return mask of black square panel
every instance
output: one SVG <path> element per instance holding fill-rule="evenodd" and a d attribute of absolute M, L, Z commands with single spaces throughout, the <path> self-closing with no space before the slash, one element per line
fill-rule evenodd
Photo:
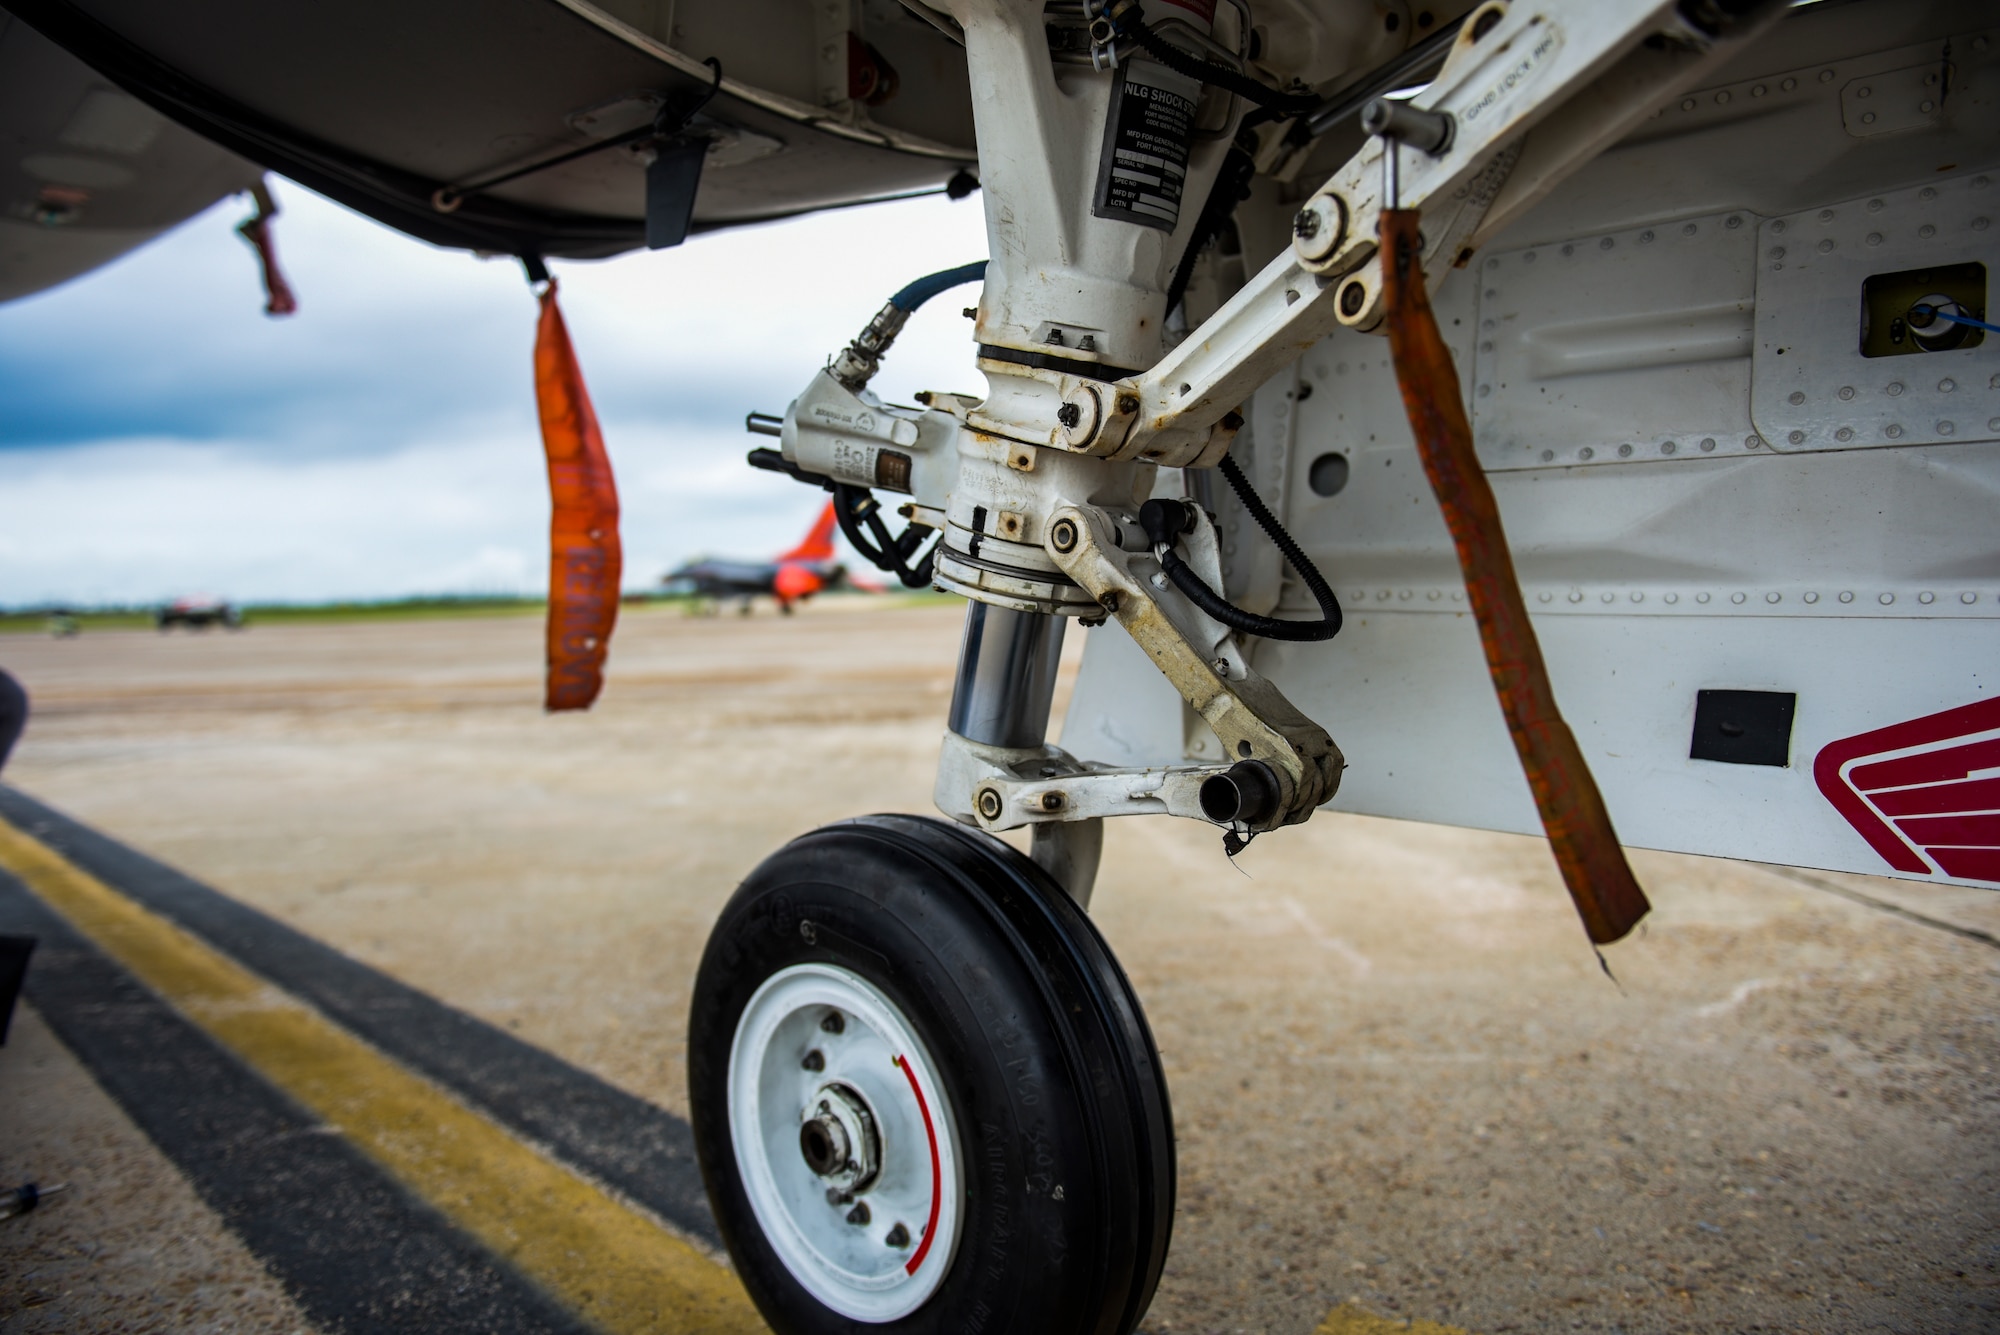
<path fill-rule="evenodd" d="M 1690 759 L 1736 764 L 1788 767 L 1790 735 L 1796 704 L 1795 693 L 1743 690 L 1698 690 Z"/>

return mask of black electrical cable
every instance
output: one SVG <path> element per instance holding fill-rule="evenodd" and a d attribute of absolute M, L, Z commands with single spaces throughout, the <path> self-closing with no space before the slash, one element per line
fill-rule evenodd
<path fill-rule="evenodd" d="M 1464 18 L 1450 22 L 1332 98 L 1281 96 L 1281 105 L 1264 104 L 1241 119 L 1235 141 L 1213 185 L 1168 289 L 1167 313 L 1171 313 L 1183 299 L 1198 258 L 1232 217 L 1236 204 L 1249 197 L 1249 185 L 1255 174 L 1256 126 L 1286 119 L 1295 121 L 1284 138 L 1296 149 L 1347 120 L 1381 95 L 1407 86 L 1412 79 L 1421 77 L 1445 60 Z"/>
<path fill-rule="evenodd" d="M 908 559 L 923 542 L 924 532 L 919 526 L 911 525 L 899 536 L 891 536 L 881 517 L 881 507 L 867 487 L 837 483 L 833 487 L 836 518 L 843 533 L 858 553 L 882 571 L 895 574 L 905 587 L 920 588 L 931 584 L 936 544 L 913 568 Z"/>
<path fill-rule="evenodd" d="M 1188 517 L 1184 503 L 1160 499 L 1150 500 L 1141 508 L 1140 521 L 1168 579 L 1194 604 L 1217 621 L 1243 633 L 1269 639 L 1296 642 L 1314 642 L 1332 639 L 1342 629 L 1343 617 L 1336 595 L 1309 558 L 1277 521 L 1235 462 L 1226 455 L 1218 466 L 1237 497 L 1312 592 L 1322 612 L 1322 620 L 1306 622 L 1276 619 L 1237 608 L 1208 586 L 1174 549 L 1174 544 L 1187 525 Z"/>
<path fill-rule="evenodd" d="M 895 574 L 906 587 L 919 588 L 931 584 L 936 545 L 913 567 L 908 560 L 925 539 L 922 526 L 909 525 L 902 535 L 892 538 L 881 518 L 881 506 L 866 486 L 839 483 L 823 475 L 804 470 L 775 450 L 761 448 L 748 451 L 747 461 L 754 468 L 781 473 L 808 484 L 822 487 L 834 496 L 835 515 L 842 532 L 859 555 L 884 572 Z"/>
<path fill-rule="evenodd" d="M 1185 77 L 1221 88 L 1262 107 L 1289 115 L 1303 115 L 1319 106 L 1319 99 L 1313 96 L 1285 93 L 1227 66 L 1198 57 L 1164 39 L 1139 17 L 1139 5 L 1132 3 L 1107 16 L 1119 34 L 1129 37 L 1157 61 Z"/>
<path fill-rule="evenodd" d="M 1167 290 L 1166 312 L 1171 313 L 1183 300 L 1199 256 L 1214 240 L 1232 216 L 1238 204 L 1249 197 L 1251 182 L 1255 174 L 1255 135 L 1247 119 L 1224 159 Z"/>

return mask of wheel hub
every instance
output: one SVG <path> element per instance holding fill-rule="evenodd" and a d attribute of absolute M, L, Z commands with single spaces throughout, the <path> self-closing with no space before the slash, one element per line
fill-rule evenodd
<path fill-rule="evenodd" d="M 827 1182 L 829 1202 L 844 1203 L 873 1184 L 879 1170 L 880 1141 L 873 1114 L 861 1094 L 846 1084 L 830 1082 L 821 1086 L 807 1104 L 799 1131 L 800 1154 L 812 1172 Z"/>
<path fill-rule="evenodd" d="M 892 1321 L 921 1307 L 949 1271 L 963 1212 L 954 1118 L 936 1067 L 908 1021 L 880 991 L 852 971 L 830 964 L 803 964 L 776 973 L 751 997 L 738 1023 L 730 1060 L 730 1125 L 741 1181 L 767 1239 L 790 1271 L 820 1302 L 853 1320 Z"/>

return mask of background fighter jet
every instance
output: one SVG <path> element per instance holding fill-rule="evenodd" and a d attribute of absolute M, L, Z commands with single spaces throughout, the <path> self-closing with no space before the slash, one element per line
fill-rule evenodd
<path fill-rule="evenodd" d="M 791 614 L 794 605 L 826 589 L 853 583 L 842 564 L 834 560 L 833 532 L 837 521 L 833 502 L 828 502 L 804 540 L 796 547 L 768 562 L 707 557 L 687 564 L 665 576 L 662 583 L 670 590 L 713 599 L 741 597 L 741 612 L 748 614 L 754 596 L 774 596 L 782 613 Z"/>

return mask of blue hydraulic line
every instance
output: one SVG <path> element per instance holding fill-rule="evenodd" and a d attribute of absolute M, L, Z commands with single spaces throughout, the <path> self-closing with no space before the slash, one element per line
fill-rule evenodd
<path fill-rule="evenodd" d="M 981 261 L 926 276 L 912 282 L 896 293 L 861 333 L 830 365 L 829 370 L 836 380 L 850 391 L 858 393 L 875 374 L 882 356 L 887 352 L 913 312 L 931 298 L 954 287 L 984 279 L 988 261 Z"/>
<path fill-rule="evenodd" d="M 911 282 L 892 297 L 889 304 L 906 313 L 912 313 L 932 297 L 957 286 L 983 280 L 989 261 L 982 260 L 969 264 L 932 274 Z"/>
<path fill-rule="evenodd" d="M 2000 326 L 1964 315 L 1954 313 L 1935 307 L 1919 304 L 1911 308 L 1910 316 L 1937 318 L 1958 324 L 1991 332 L 2000 333 Z"/>

